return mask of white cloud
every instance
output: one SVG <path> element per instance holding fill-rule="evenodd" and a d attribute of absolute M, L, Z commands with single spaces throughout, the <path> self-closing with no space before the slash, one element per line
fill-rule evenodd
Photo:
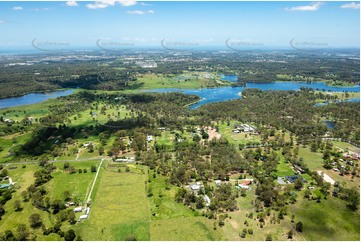
<path fill-rule="evenodd" d="M 356 9 L 360 9 L 360 3 L 350 2 L 352 3 L 348 3 L 341 6 L 341 8 L 349 8 Z"/>
<path fill-rule="evenodd" d="M 4 21 L 0 19 L 0 24 L 4 24 L 5 22 Z"/>
<path fill-rule="evenodd" d="M 66 4 L 67 6 L 72 7 L 78 6 L 78 3 L 75 1 L 67 1 Z"/>
<path fill-rule="evenodd" d="M 23 10 L 23 7 L 19 6 L 15 6 L 17 7 L 13 7 L 13 11 L 14 10 L 16 11 Z"/>
<path fill-rule="evenodd" d="M 318 10 L 321 6 L 322 4 L 323 6 L 323 2 L 315 2 L 310 5 L 298 6 L 289 8 L 285 8 L 286 11 L 314 11 Z"/>
<path fill-rule="evenodd" d="M 118 2 L 123 6 L 132 6 L 136 4 L 136 0 L 119 0 L 121 1 L 116 1 Z"/>
<path fill-rule="evenodd" d="M 96 1 L 93 3 L 85 5 L 90 9 L 99 9 L 106 8 L 110 6 L 114 6 L 117 4 L 119 4 L 123 6 L 132 6 L 136 4 L 136 0 L 103 0 L 99 1 Z"/>
<path fill-rule="evenodd" d="M 150 6 L 152 5 L 147 3 L 143 2 L 138 3 L 142 6 Z"/>
<path fill-rule="evenodd" d="M 137 15 L 152 14 L 155 12 L 152 10 L 145 11 L 139 10 L 135 10 L 133 11 L 127 11 L 128 14 Z"/>

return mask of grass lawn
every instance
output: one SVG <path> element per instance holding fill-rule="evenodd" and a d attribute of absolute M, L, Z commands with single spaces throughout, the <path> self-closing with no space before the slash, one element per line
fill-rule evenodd
<path fill-rule="evenodd" d="M 222 231 L 218 228 L 217 230 L 213 230 L 213 224 L 214 220 L 211 220 L 204 217 L 191 217 L 187 218 L 176 218 L 152 221 L 150 229 L 151 235 L 150 240 L 178 240 L 183 240 L 187 241 L 192 240 L 192 241 L 203 240 L 212 240 L 210 241 L 219 240 L 223 240 L 225 239 Z"/>
<path fill-rule="evenodd" d="M 299 156 L 302 157 L 303 157 L 304 161 L 308 168 L 312 170 L 313 171 L 324 169 L 323 166 L 323 161 L 322 154 L 320 153 L 315 153 L 310 151 L 309 147 L 304 148 L 300 146 L 299 149 Z"/>
<path fill-rule="evenodd" d="M 350 151 L 355 152 L 359 154 L 360 152 L 360 148 L 357 147 L 345 142 L 339 141 L 333 141 L 333 143 L 335 146 L 344 150 L 348 149 Z"/>
<path fill-rule="evenodd" d="M 49 195 L 51 200 L 58 199 L 64 200 L 64 191 L 69 191 L 71 195 L 73 201 L 86 202 L 86 196 L 89 191 L 96 173 L 90 172 L 90 167 L 94 164 L 97 168 L 100 161 L 94 161 L 90 162 L 72 162 L 69 164 L 77 169 L 87 169 L 87 173 L 78 173 L 71 174 L 63 171 L 63 167 L 64 163 L 54 163 L 59 169 L 52 173 L 53 178 L 46 184 L 47 190 L 53 190 Z"/>
<path fill-rule="evenodd" d="M 285 159 L 281 152 L 278 152 L 278 154 L 280 158 L 279 164 L 277 166 L 277 173 L 276 171 L 277 176 L 281 177 L 290 176 L 294 175 L 294 172 L 291 167 L 290 163 L 285 163 Z"/>
<path fill-rule="evenodd" d="M 342 200 L 328 196 L 327 200 L 322 199 L 320 204 L 315 201 L 310 201 L 301 199 L 293 205 L 289 205 L 289 212 L 295 214 L 295 222 L 301 221 L 303 224 L 303 230 L 302 234 L 306 240 L 327 240 L 332 241 L 337 240 L 346 241 L 355 240 L 359 241 L 360 237 L 360 217 L 359 212 L 357 213 L 352 212 L 347 208 Z"/>
<path fill-rule="evenodd" d="M 124 172 L 120 173 L 102 169 L 98 178 L 98 183 L 93 192 L 91 210 L 89 219 L 76 225 L 77 230 L 84 240 L 125 240 L 129 235 L 133 234 L 139 240 L 149 240 L 149 207 L 145 189 L 146 175 Z"/>
<path fill-rule="evenodd" d="M 202 78 L 200 74 L 198 78 L 189 78 L 189 80 L 180 80 L 183 78 L 178 78 L 174 76 L 167 77 L 163 75 L 159 74 L 141 74 L 143 75 L 138 75 L 137 80 L 133 85 L 138 87 L 138 88 L 146 90 L 162 88 L 180 88 L 191 89 L 208 87 L 212 87 L 222 85 L 230 85 L 226 82 L 221 82 L 215 79 L 208 79 Z"/>

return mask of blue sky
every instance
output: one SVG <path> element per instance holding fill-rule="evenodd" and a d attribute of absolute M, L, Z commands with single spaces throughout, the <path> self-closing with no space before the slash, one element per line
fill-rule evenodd
<path fill-rule="evenodd" d="M 109 0 L 93 2 L 0 2 L 0 48 L 31 47 L 31 41 L 59 43 L 74 47 L 96 47 L 97 41 L 111 41 L 115 43 L 126 44 L 137 46 L 151 46 L 160 47 L 163 39 L 169 44 L 180 42 L 185 45 L 210 46 L 224 47 L 227 40 L 236 44 L 237 42 L 266 47 L 289 47 L 291 40 L 298 41 L 305 41 L 330 47 L 359 47 L 360 39 L 360 17 L 359 2 L 212 2 L 136 2 L 132 0 L 126 0 L 120 1 Z"/>

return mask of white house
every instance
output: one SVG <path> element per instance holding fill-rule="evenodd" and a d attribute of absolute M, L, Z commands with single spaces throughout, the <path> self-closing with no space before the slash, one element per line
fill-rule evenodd
<path fill-rule="evenodd" d="M 215 184 L 218 186 L 222 185 L 221 184 L 221 180 L 215 180 Z"/>
<path fill-rule="evenodd" d="M 152 135 L 148 135 L 147 138 L 147 140 L 148 142 L 153 140 L 153 136 Z"/>
<path fill-rule="evenodd" d="M 88 218 L 88 215 L 81 215 L 79 219 L 79 220 L 83 220 Z"/>

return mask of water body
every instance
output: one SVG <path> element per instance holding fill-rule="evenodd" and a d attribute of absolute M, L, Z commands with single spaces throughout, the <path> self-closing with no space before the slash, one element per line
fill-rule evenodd
<path fill-rule="evenodd" d="M 335 125 L 335 122 L 327 120 L 328 121 L 324 121 L 327 127 L 327 128 L 332 129 L 334 129 Z"/>
<path fill-rule="evenodd" d="M 148 92 L 158 92 L 162 93 L 171 92 L 180 92 L 186 94 L 198 95 L 201 99 L 200 101 L 190 106 L 191 109 L 195 109 L 205 104 L 209 103 L 225 101 L 236 99 L 241 97 L 239 93 L 240 93 L 247 88 L 257 88 L 263 90 L 293 90 L 298 91 L 302 87 L 308 88 L 312 88 L 316 90 L 324 90 L 332 92 L 360 92 L 360 86 L 344 87 L 338 87 L 328 86 L 322 82 L 309 83 L 305 82 L 276 82 L 272 83 L 247 83 L 246 87 L 224 87 L 201 89 L 189 89 L 169 88 L 149 90 Z"/>
<path fill-rule="evenodd" d="M 221 80 L 231 82 L 237 82 L 238 80 L 238 76 L 234 75 L 222 75 L 221 78 Z"/>
<path fill-rule="evenodd" d="M 346 102 L 360 102 L 360 98 L 348 98 L 350 99 L 343 100 L 339 100 L 335 101 L 335 103 Z M 313 106 L 323 106 L 328 104 L 331 102 L 325 102 L 321 103 L 317 103 Z"/>
<path fill-rule="evenodd" d="M 31 93 L 23 96 L 10 98 L 0 99 L 0 109 L 4 108 L 20 106 L 25 105 L 33 104 L 45 101 L 52 98 L 55 98 L 72 94 L 75 90 L 69 89 L 67 90 L 58 91 L 46 93 Z"/>

